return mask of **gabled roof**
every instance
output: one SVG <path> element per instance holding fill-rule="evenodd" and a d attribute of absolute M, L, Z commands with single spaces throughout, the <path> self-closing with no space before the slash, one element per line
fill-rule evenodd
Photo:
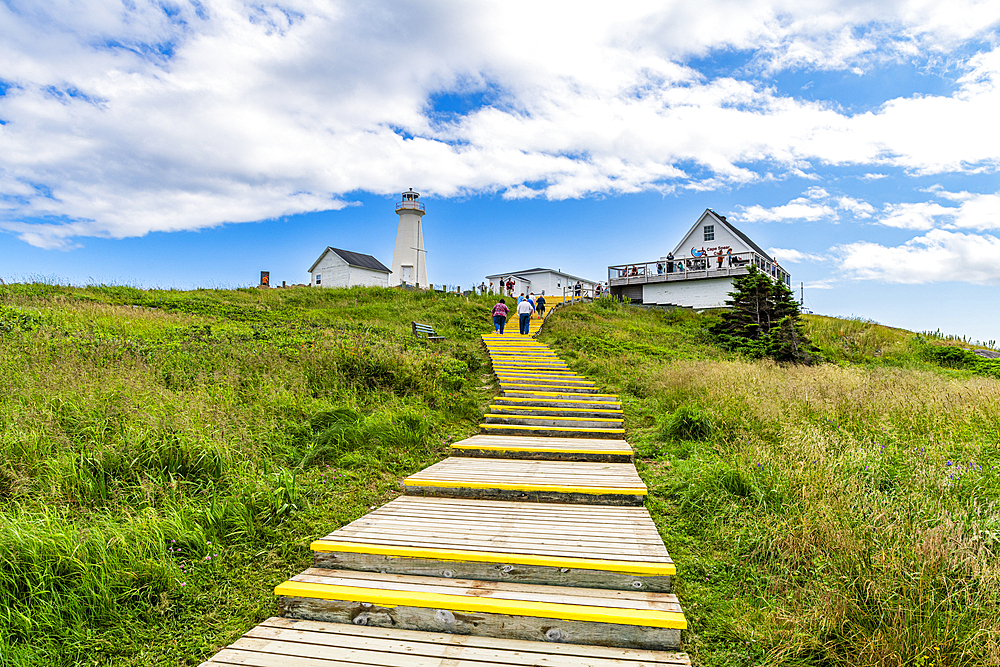
<path fill-rule="evenodd" d="M 327 247 L 315 262 L 307 271 L 311 273 L 329 251 L 336 254 L 350 266 L 357 267 L 387 273 L 391 273 L 390 269 L 386 267 L 374 257 L 370 255 L 348 251 L 331 247 Z"/>
<path fill-rule="evenodd" d="M 709 216 L 716 222 L 727 228 L 730 232 L 763 257 L 772 262 L 775 260 L 751 239 L 737 228 L 727 221 L 726 217 L 718 214 L 711 209 L 706 209 L 705 211 L 683 237 L 678 245 L 674 250 L 675 253 L 680 253 L 681 249 L 680 245 L 687 239 L 696 228 L 702 225 L 705 217 Z"/>
<path fill-rule="evenodd" d="M 594 283 L 598 282 L 585 278 L 583 278 L 557 270 L 544 268 L 534 268 L 526 270 L 491 274 L 486 276 L 487 279 L 498 278 L 505 278 L 509 276 L 513 276 L 519 278 L 526 274 L 551 273 L 573 279 L 590 283 Z"/>

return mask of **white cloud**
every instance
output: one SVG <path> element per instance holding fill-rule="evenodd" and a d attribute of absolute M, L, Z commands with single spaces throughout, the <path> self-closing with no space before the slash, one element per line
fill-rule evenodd
<path fill-rule="evenodd" d="M 847 196 L 841 195 L 834 197 L 825 188 L 814 186 L 807 189 L 802 196 L 786 204 L 770 208 L 765 208 L 759 205 L 753 205 L 745 208 L 739 219 L 746 222 L 791 222 L 828 220 L 834 223 L 840 219 L 837 210 L 848 211 L 853 217 L 863 219 L 871 217 L 875 209 L 870 203 Z"/>
<path fill-rule="evenodd" d="M 797 250 L 772 247 L 768 249 L 768 253 L 773 257 L 777 259 L 779 263 L 822 262 L 828 259 L 822 255 L 807 253 Z"/>
<path fill-rule="evenodd" d="M 946 206 L 933 201 L 927 202 L 903 203 L 886 205 L 883 213 L 876 220 L 886 226 L 924 231 L 935 228 L 989 230 L 1000 229 L 1000 193 L 986 193 L 952 192 L 936 187 L 928 190 L 938 197 L 959 204 Z"/>
<path fill-rule="evenodd" d="M 837 198 L 837 208 L 848 211 L 856 218 L 870 218 L 875 211 L 874 206 L 867 202 L 846 196 L 841 196 Z"/>
<path fill-rule="evenodd" d="M 863 180 L 878 180 L 883 179 L 888 177 L 888 174 L 878 173 L 866 173 L 860 178 Z"/>
<path fill-rule="evenodd" d="M 737 216 L 740 221 L 752 223 L 759 222 L 793 222 L 825 220 L 837 220 L 837 214 L 835 210 L 827 205 L 804 198 L 798 198 L 786 204 L 770 208 L 765 208 L 759 205 L 753 205 L 745 208 L 743 212 Z"/>
<path fill-rule="evenodd" d="M 950 217 L 956 209 L 944 207 L 934 202 L 922 202 L 920 203 L 903 203 L 886 205 L 884 212 L 878 219 L 879 223 L 887 226 L 906 229 L 923 230 L 928 230 L 936 227 L 936 220 L 942 217 Z"/>
<path fill-rule="evenodd" d="M 864 280 L 878 280 L 893 283 L 921 283 L 956 281 L 980 284 L 1000 284 L 1000 238 L 986 234 L 972 234 L 934 229 L 899 246 L 888 246 L 867 242 L 846 244 L 835 249 L 840 257 L 840 267 L 848 277 Z"/>
<path fill-rule="evenodd" d="M 917 0 L 851 1 L 721 0 L 588 5 L 574 11 L 532 2 L 461 3 L 439 0 L 400 5 L 326 0 L 280 0 L 267 4 L 220 0 L 165 5 L 151 0 L 94 0 L 83 5 L 57 0 L 12 0 L 0 4 L 0 79 L 11 84 L 0 104 L 0 226 L 41 247 L 66 247 L 82 236 L 123 237 L 343 207 L 354 190 L 388 194 L 412 186 L 436 196 L 499 191 L 510 197 L 572 198 L 592 194 L 732 186 L 787 174 L 809 175 L 815 164 L 895 165 L 919 173 L 996 168 L 1000 145 L 993 115 L 1000 102 L 1000 49 L 973 57 L 954 95 L 902 97 L 868 113 L 850 117 L 829 104 L 791 99 L 752 82 L 723 77 L 708 80 L 682 62 L 724 48 L 754 52 L 758 72 L 788 67 L 865 70 L 878 61 L 936 54 L 990 35 L 1000 20 L 999 3 L 957 0 L 944 7 Z M 748 207 L 744 220 L 836 219 L 839 209 L 864 217 L 864 203 L 827 200 L 821 188 L 781 208 Z M 433 94 L 485 95 L 489 104 L 461 114 L 431 114 Z"/>

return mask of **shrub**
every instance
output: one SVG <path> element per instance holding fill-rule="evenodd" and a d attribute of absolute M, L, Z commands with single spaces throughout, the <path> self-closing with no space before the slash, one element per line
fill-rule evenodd
<path fill-rule="evenodd" d="M 715 428 L 713 421 L 699 405 L 683 405 L 665 417 L 659 434 L 661 440 L 673 439 L 678 440 L 705 440 L 714 432 Z"/>

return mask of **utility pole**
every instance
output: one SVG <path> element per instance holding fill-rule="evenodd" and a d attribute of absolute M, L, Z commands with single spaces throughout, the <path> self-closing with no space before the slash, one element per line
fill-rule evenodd
<path fill-rule="evenodd" d="M 427 251 L 421 248 L 415 247 L 410 247 L 417 252 L 417 260 L 415 270 L 416 268 L 416 286 L 419 290 L 419 253 L 422 252 L 426 254 Z"/>

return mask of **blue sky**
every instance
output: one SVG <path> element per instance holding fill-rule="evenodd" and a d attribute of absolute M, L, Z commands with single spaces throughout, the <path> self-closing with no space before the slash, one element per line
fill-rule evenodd
<path fill-rule="evenodd" d="M 2 0 L 0 9 L 0 277 L 179 287 L 227 287 L 253 284 L 262 268 L 276 281 L 305 282 L 307 268 L 327 244 L 372 254 L 389 264 L 396 225 L 393 204 L 408 186 L 423 192 L 428 271 L 432 282 L 467 285 L 490 273 L 542 265 L 600 279 L 610 264 L 654 259 L 670 249 L 706 207 L 726 215 L 806 284 L 806 304 L 819 313 L 860 316 L 917 330 L 939 330 L 985 340 L 1000 339 L 1000 316 L 993 305 L 1000 276 L 1000 139 L 995 110 L 1000 107 L 1000 3 L 967 0 L 944 3 L 745 0 L 578 5 L 573 12 L 531 2 L 340 2 L 317 0 L 163 2 L 94 0 L 83 6 L 63 0 Z"/>

